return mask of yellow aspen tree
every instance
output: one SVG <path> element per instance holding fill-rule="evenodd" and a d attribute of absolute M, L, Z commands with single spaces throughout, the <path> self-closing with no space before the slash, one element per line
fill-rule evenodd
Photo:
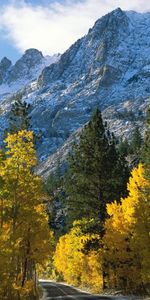
<path fill-rule="evenodd" d="M 134 233 L 132 241 L 132 246 L 134 250 L 137 254 L 139 258 L 140 263 L 140 267 L 141 283 L 143 287 L 147 293 L 150 293 L 150 284 L 149 286 L 150 280 L 150 181 L 147 177 L 145 181 L 144 175 L 143 176 L 144 180 L 143 179 L 143 184 L 139 197 L 139 201 L 136 206 L 135 209 L 134 214 L 135 220 L 134 229 Z M 145 174 L 143 169 L 143 174 Z"/>
<path fill-rule="evenodd" d="M 59 272 L 63 275 L 65 282 L 66 280 L 69 284 L 80 285 L 81 283 L 81 276 L 83 268 L 83 261 L 84 255 L 81 250 L 82 250 L 83 246 L 83 242 L 82 238 L 85 238 L 80 234 L 80 230 L 78 227 L 74 227 L 70 232 L 60 238 L 56 248 L 56 251 L 54 257 L 54 265 L 58 272 Z"/>
<path fill-rule="evenodd" d="M 63 276 L 64 280 L 69 283 L 78 286 L 87 286 L 91 288 L 95 292 L 99 292 L 102 288 L 102 278 L 101 255 L 101 251 L 96 251 L 92 250 L 86 253 L 84 250 L 85 243 L 90 240 L 94 238 L 98 238 L 97 234 L 84 234 L 81 230 L 81 226 L 83 222 L 86 223 L 86 219 L 82 220 L 73 222 L 73 227 L 70 232 L 60 238 L 58 243 L 56 249 L 54 256 L 54 266 L 57 271 Z"/>
<path fill-rule="evenodd" d="M 47 217 L 44 211 L 44 207 L 42 204 L 44 195 L 40 178 L 33 173 L 33 169 L 37 163 L 35 150 L 33 143 L 33 133 L 25 130 L 13 134 L 9 134 L 5 141 L 6 145 L 6 157 L 0 165 L 0 177 L 3 182 L 1 192 L 1 199 L 3 199 L 3 226 L 1 235 L 5 241 L 6 260 L 10 262 L 6 273 L 5 271 L 0 275 L 7 278 L 8 280 L 3 279 L 3 299 L 31 299 L 36 296 L 37 266 L 43 264 L 49 257 L 51 248 L 49 228 L 48 227 Z M 0 259 L 2 259 L 3 253 L 3 243 L 0 249 Z"/>
<path fill-rule="evenodd" d="M 105 225 L 106 233 L 104 238 L 105 252 L 105 257 L 108 263 L 109 273 L 109 286 L 116 288 L 122 288 L 128 290 L 136 290 L 143 287 L 143 284 L 148 282 L 150 267 L 149 269 L 150 253 L 150 236 L 149 238 L 150 224 L 149 215 L 150 209 L 148 203 L 148 199 L 145 194 L 145 187 L 149 186 L 148 181 L 144 177 L 144 168 L 140 163 L 139 166 L 133 170 L 128 185 L 129 195 L 126 199 L 121 199 L 120 205 L 115 202 L 107 206 L 107 211 L 110 217 L 106 222 L 106 227 Z M 144 282 L 144 278 L 148 279 Z"/>

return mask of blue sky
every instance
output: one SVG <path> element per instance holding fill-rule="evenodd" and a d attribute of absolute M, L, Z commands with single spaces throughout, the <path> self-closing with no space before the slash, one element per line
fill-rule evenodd
<path fill-rule="evenodd" d="M 150 1 L 146 0 L 134 0 L 130 1 L 124 0 L 6 0 L 0 0 L 0 59 L 5 56 L 6 56 L 14 62 L 23 54 L 26 49 L 31 48 L 36 48 L 43 52 L 44 55 L 51 55 L 55 53 L 62 53 L 73 43 L 79 38 L 86 34 L 89 28 L 93 26 L 95 21 L 103 15 L 120 6 L 124 10 L 134 10 L 141 12 L 150 11 Z"/>
<path fill-rule="evenodd" d="M 0 27 L 0 60 L 5 56 L 9 58 L 14 62 L 19 58 L 22 53 L 16 47 L 11 40 L 7 36 L 7 32 L 6 34 L 5 29 L 1 29 Z M 27 5 L 31 5 L 34 7 L 36 7 L 38 5 L 40 5 L 44 7 L 48 5 L 49 3 L 53 3 L 56 1 L 54 0 L 24 0 L 26 1 L 22 1 L 22 3 L 26 3 Z M 16 6 L 16 3 L 19 7 L 20 0 L 16 1 L 7 0 L 7 6 L 6 4 L 6 0 L 0 0 L 0 10 L 1 12 L 1 8 L 6 7 L 14 2 Z M 59 0 L 59 3 L 64 3 L 64 0 Z"/>

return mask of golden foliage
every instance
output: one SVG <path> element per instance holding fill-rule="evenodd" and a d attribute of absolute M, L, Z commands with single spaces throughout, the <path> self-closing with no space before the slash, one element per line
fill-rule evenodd
<path fill-rule="evenodd" d="M 0 161 L 0 181 L 1 185 L 0 194 L 0 283 L 0 298 L 4 300 L 7 299 L 30 299 L 29 294 L 35 293 L 36 285 L 36 274 L 38 265 L 43 265 L 47 260 L 51 251 L 51 244 L 52 234 L 50 234 L 47 221 L 47 217 L 44 211 L 44 207 L 41 202 L 43 197 L 42 184 L 41 179 L 32 172 L 36 164 L 36 155 L 33 144 L 33 134 L 24 130 L 11 135 L 9 134 L 6 140 L 7 148 L 6 154 Z"/>
<path fill-rule="evenodd" d="M 54 265 L 57 271 L 63 275 L 64 280 L 71 284 L 78 286 L 84 286 L 88 285 L 96 292 L 101 290 L 102 281 L 101 258 L 101 254 L 99 250 L 99 252 L 93 251 L 88 252 L 88 254 L 84 253 L 84 246 L 85 242 L 93 238 L 98 237 L 95 235 L 83 234 L 81 230 L 81 226 L 82 221 L 75 221 L 72 228 L 69 233 L 61 237 L 57 245 L 56 250 L 54 257 Z"/>
<path fill-rule="evenodd" d="M 85 220 L 75 222 L 70 232 L 60 238 L 56 248 L 56 251 L 54 257 L 54 265 L 56 269 L 68 283 L 80 286 L 88 286 L 96 292 L 99 292 L 105 284 L 109 288 L 126 290 L 126 292 L 132 292 L 149 287 L 150 277 L 150 182 L 144 177 L 145 171 L 143 165 L 139 163 L 139 166 L 132 171 L 128 186 L 129 195 L 125 199 L 121 199 L 119 204 L 115 201 L 112 203 L 107 205 L 107 212 L 109 216 L 105 224 L 105 233 L 101 246 L 97 251 L 91 250 L 87 252 L 84 251 L 84 246 L 86 241 L 89 241 L 98 236 L 90 234 L 83 234 L 82 229 L 82 223 L 89 222 Z"/>
<path fill-rule="evenodd" d="M 109 285 L 112 287 L 126 287 L 127 290 L 133 290 L 149 283 L 150 277 L 150 204 L 150 193 L 145 192 L 150 189 L 150 184 L 144 177 L 144 169 L 141 164 L 131 172 L 132 174 L 128 185 L 129 195 L 126 199 L 121 199 L 120 205 L 115 202 L 107 206 L 107 211 L 110 217 L 106 223 L 106 233 L 104 239 L 105 249 L 105 259 L 106 259 L 109 271 Z"/>

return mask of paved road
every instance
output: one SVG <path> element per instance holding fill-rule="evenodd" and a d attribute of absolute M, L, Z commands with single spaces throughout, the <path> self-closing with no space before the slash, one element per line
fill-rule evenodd
<path fill-rule="evenodd" d="M 98 299 L 105 300 L 110 300 L 116 299 L 112 297 L 98 296 L 91 295 L 84 292 L 80 292 L 79 290 L 74 288 L 67 285 L 62 284 L 53 282 L 44 281 L 40 281 L 40 285 L 41 285 L 44 291 L 44 294 L 42 299 L 40 300 L 63 299 L 71 299 L 80 300 L 85 299 L 94 300 Z"/>

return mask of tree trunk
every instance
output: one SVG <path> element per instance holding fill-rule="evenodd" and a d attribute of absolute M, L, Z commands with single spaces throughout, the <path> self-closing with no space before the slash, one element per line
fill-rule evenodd
<path fill-rule="evenodd" d="M 1 206 L 0 213 L 1 217 L 0 226 L 2 230 L 3 227 L 3 214 L 4 206 L 3 199 L 1 199 Z"/>
<path fill-rule="evenodd" d="M 25 283 L 27 275 L 28 263 L 30 251 L 30 243 L 29 239 L 30 227 L 28 230 L 28 238 L 26 247 L 25 258 L 23 266 L 23 273 L 21 286 L 23 287 Z"/>

